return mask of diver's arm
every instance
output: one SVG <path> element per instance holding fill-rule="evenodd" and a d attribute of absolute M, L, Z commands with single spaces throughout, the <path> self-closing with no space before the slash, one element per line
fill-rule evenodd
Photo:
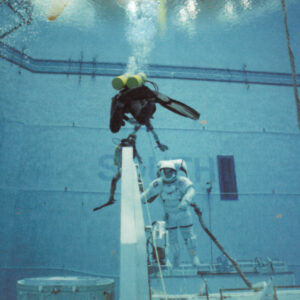
<path fill-rule="evenodd" d="M 124 107 L 120 106 L 119 101 L 117 96 L 116 96 L 112 98 L 111 108 L 110 115 L 110 128 L 111 132 L 115 133 L 119 131 L 121 127 L 121 126 L 125 124 L 123 119 L 124 115 L 123 108 Z"/>
<path fill-rule="evenodd" d="M 144 164 L 142 158 L 139 154 L 137 150 L 136 149 L 135 155 L 136 153 L 136 157 L 140 165 L 144 166 Z"/>

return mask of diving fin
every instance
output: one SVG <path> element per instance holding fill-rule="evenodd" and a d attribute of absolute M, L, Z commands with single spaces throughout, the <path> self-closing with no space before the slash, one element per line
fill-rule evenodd
<path fill-rule="evenodd" d="M 101 209 L 107 206 L 114 204 L 115 201 L 109 201 L 105 203 L 100 206 L 93 209 L 93 211 L 96 211 Z"/>
<path fill-rule="evenodd" d="M 200 113 L 196 111 L 196 110 L 185 104 L 176 100 L 170 98 L 158 92 L 157 93 L 157 98 L 158 98 L 157 102 L 164 107 L 169 110 L 180 115 L 194 120 L 198 120 L 200 116 Z"/>

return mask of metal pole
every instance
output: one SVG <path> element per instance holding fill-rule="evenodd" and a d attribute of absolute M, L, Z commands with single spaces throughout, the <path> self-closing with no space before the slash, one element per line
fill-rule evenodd
<path fill-rule="evenodd" d="M 197 214 L 199 221 L 203 229 L 209 236 L 216 245 L 221 251 L 230 261 L 240 276 L 247 286 L 248 288 L 252 289 L 252 285 L 246 278 L 244 274 L 237 263 L 226 251 L 218 241 L 215 237 L 208 229 L 205 225 L 202 218 L 202 213 L 198 207 L 197 208 L 196 204 L 192 203 L 191 205 L 194 209 L 196 214 Z"/>

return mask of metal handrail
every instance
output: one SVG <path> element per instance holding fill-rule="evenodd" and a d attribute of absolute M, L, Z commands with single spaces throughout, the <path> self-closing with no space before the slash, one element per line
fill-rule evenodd
<path fill-rule="evenodd" d="M 210 68 L 183 66 L 162 65 L 154 64 L 149 64 L 146 68 L 148 78 L 177 79 L 203 81 L 220 82 L 250 84 L 272 85 L 279 86 L 293 86 L 292 78 L 291 74 L 287 73 L 253 71 L 249 71 L 245 69 L 241 70 L 217 68 Z M 104 76 L 116 76 L 126 72 L 126 63 L 110 62 L 99 62 L 95 59 L 92 61 L 83 61 L 82 58 L 78 60 L 62 60 L 40 59 L 36 59 L 0 41 L 0 57 L 16 65 L 33 73 L 68 75 Z M 300 74 L 296 76 L 300 87 Z"/>

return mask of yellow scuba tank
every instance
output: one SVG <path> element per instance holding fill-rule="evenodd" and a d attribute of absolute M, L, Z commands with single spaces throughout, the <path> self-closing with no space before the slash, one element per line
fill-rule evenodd
<path fill-rule="evenodd" d="M 141 72 L 139 74 L 133 75 L 128 78 L 127 83 L 128 88 L 133 88 L 141 86 L 147 79 L 147 77 L 145 73 Z"/>
<path fill-rule="evenodd" d="M 127 73 L 124 74 L 119 76 L 118 76 L 114 78 L 113 77 L 112 84 L 113 88 L 117 90 L 119 90 L 125 87 L 127 83 L 128 77 L 131 75 Z"/>
<path fill-rule="evenodd" d="M 141 72 L 140 73 L 133 75 L 126 73 L 116 77 L 112 80 L 112 85 L 114 89 L 119 90 L 120 90 L 126 86 L 129 88 L 133 88 L 141 86 L 147 79 L 147 77 L 145 73 Z"/>

